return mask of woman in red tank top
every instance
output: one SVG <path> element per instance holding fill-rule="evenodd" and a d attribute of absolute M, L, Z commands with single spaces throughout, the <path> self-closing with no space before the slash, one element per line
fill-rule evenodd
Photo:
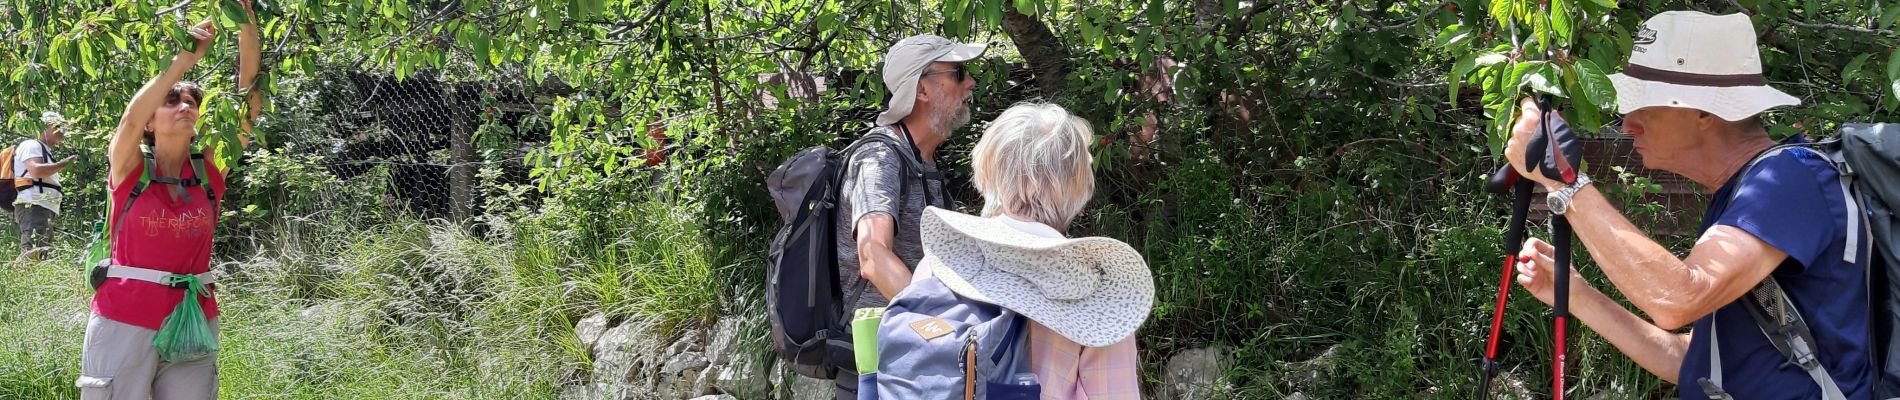
<path fill-rule="evenodd" d="M 218 311 L 214 285 L 194 299 L 186 299 L 186 289 L 161 283 L 183 278 L 215 279 L 210 273 L 212 243 L 225 186 L 224 171 L 216 168 L 211 146 L 196 150 L 198 106 L 203 94 L 196 84 L 181 79 L 213 44 L 215 25 L 209 20 L 190 28 L 196 47 L 178 53 L 168 68 L 143 86 L 130 101 L 109 144 L 108 192 L 112 200 L 108 218 L 112 236 L 108 274 L 96 288 L 83 348 L 81 376 L 76 380 L 83 399 L 215 399 L 218 385 L 216 355 L 194 358 L 161 356 L 153 341 L 166 319 L 182 301 L 197 301 L 216 332 Z M 249 113 L 240 123 L 243 133 L 237 151 L 242 151 L 262 99 L 252 86 L 258 69 L 260 46 L 255 24 L 240 24 L 238 87 L 248 91 Z M 193 154 L 203 155 L 202 167 L 194 167 Z M 242 3 L 249 13 L 249 0 Z"/>

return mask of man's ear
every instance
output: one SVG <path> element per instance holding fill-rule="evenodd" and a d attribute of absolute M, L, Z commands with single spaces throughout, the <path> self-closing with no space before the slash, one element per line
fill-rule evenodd
<path fill-rule="evenodd" d="M 915 99 L 928 103 L 930 101 L 929 98 L 930 91 L 929 86 L 925 80 L 920 79 L 916 86 L 917 93 Z"/>

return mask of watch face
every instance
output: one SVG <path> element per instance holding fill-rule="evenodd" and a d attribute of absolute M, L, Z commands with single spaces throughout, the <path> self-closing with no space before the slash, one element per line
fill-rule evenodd
<path fill-rule="evenodd" d="M 1546 196 L 1546 202 L 1551 212 L 1558 215 L 1562 215 L 1566 212 L 1567 204 L 1567 199 L 1563 199 L 1556 193 L 1552 193 Z"/>

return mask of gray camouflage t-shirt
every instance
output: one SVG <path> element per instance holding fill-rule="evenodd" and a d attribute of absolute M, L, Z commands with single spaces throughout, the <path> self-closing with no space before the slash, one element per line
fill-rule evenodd
<path fill-rule="evenodd" d="M 865 134 L 893 136 L 903 146 L 895 147 L 877 144 L 866 144 L 848 158 L 848 170 L 841 183 L 837 227 L 837 241 L 841 284 L 848 313 L 855 308 L 886 307 L 888 302 L 874 286 L 861 278 L 855 232 L 856 222 L 866 215 L 879 214 L 895 216 L 894 252 L 913 272 L 924 255 L 919 230 L 921 215 L 926 206 L 925 182 L 929 182 L 929 204 L 942 208 L 953 208 L 940 180 L 925 180 L 921 174 L 938 172 L 936 165 L 918 161 L 903 133 L 890 126 L 881 126 Z M 856 299 L 855 307 L 847 302 Z M 910 166 L 906 172 L 904 165 Z"/>

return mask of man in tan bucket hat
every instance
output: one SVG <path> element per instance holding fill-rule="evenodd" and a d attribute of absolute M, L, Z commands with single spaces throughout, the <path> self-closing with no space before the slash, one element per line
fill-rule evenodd
<path fill-rule="evenodd" d="M 1638 28 L 1628 65 L 1611 79 L 1617 91 L 1618 112 L 1625 114 L 1623 129 L 1632 139 L 1646 167 L 1674 172 L 1697 182 L 1712 194 L 1697 243 L 1681 259 L 1626 219 L 1585 176 L 1568 186 L 1548 179 L 1524 166 L 1525 145 L 1537 127 L 1535 104 L 1526 102 L 1505 154 L 1523 175 L 1549 188 L 1552 212 L 1567 216 L 1579 238 L 1610 281 L 1642 314 L 1630 312 L 1573 273 L 1569 311 L 1647 370 L 1678 385 L 1680 398 L 1817 399 L 1867 399 L 1874 392 L 1864 243 L 1871 239 L 1855 225 L 1858 219 L 1835 169 L 1817 151 L 1781 145 L 1806 142 L 1799 135 L 1779 144 L 1769 136 L 1759 115 L 1770 108 L 1798 105 L 1801 100 L 1766 85 L 1753 27 L 1748 16 L 1676 11 L 1657 14 Z M 1553 246 L 1530 238 L 1519 255 L 1518 281 L 1545 303 L 1553 302 Z M 1796 313 L 1806 317 L 1805 331 L 1766 329 L 1753 314 L 1765 309 L 1746 299 L 1756 287 L 1779 287 Z M 1689 334 L 1675 333 L 1692 324 Z"/>
<path fill-rule="evenodd" d="M 898 146 L 868 146 L 847 156 L 847 169 L 840 188 L 836 226 L 840 284 L 844 289 L 845 309 L 882 308 L 911 281 L 911 274 L 924 256 L 918 227 L 926 207 L 955 208 L 955 203 L 946 190 L 942 173 L 938 168 L 937 151 L 956 130 L 969 123 L 975 79 L 964 64 L 983 55 L 987 45 L 960 43 L 934 35 L 916 35 L 901 40 L 889 48 L 881 76 L 891 95 L 888 106 L 865 136 L 892 137 Z M 858 383 L 856 373 L 840 373 L 835 380 L 839 400 L 856 399 Z"/>

